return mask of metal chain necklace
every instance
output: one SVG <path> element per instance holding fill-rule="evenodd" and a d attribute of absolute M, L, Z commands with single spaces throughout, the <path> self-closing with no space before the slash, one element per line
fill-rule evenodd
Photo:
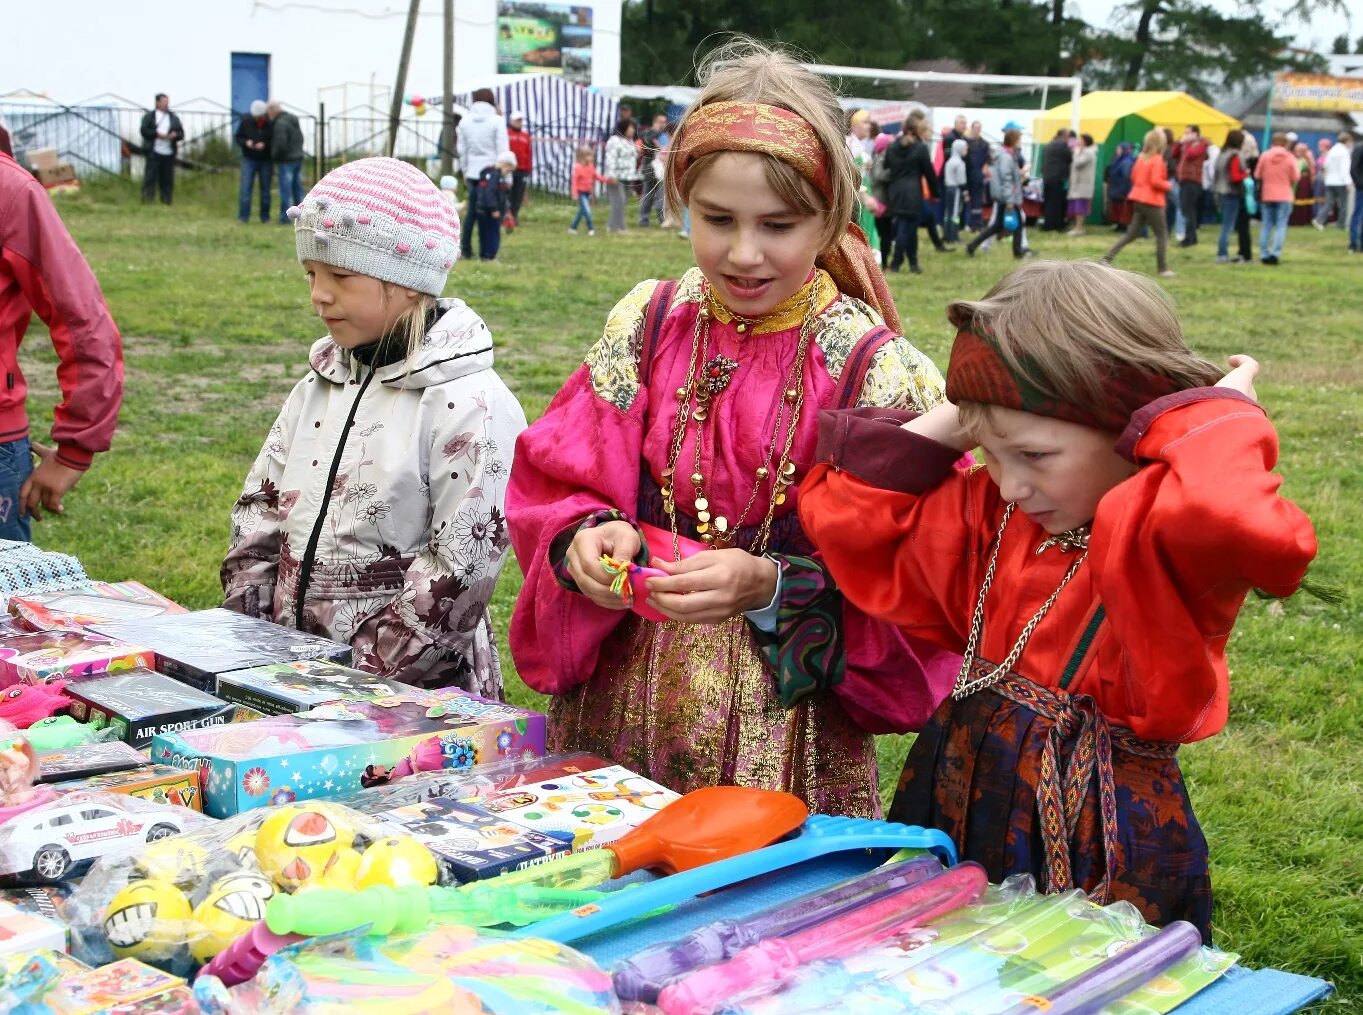
<path fill-rule="evenodd" d="M 971 664 L 975 659 L 983 629 L 985 600 L 995 578 L 997 561 L 1005 528 L 1016 507 L 1015 501 L 1007 505 L 995 537 L 986 571 L 975 606 L 961 670 L 952 692 L 952 697 L 958 700 L 995 683 L 1011 671 L 1038 624 L 1054 604 L 1061 592 L 1073 577 L 1088 555 L 1087 532 L 1083 530 L 1072 530 L 1044 541 L 1037 552 L 1051 546 L 1058 546 L 1067 553 L 1072 549 L 1082 549 L 1082 553 L 1071 565 L 1055 590 L 1026 624 L 1006 658 L 997 666 L 980 677 L 970 680 Z"/>
<path fill-rule="evenodd" d="M 671 523 L 674 558 L 680 560 L 680 538 L 676 510 L 676 469 L 684 442 L 687 424 L 695 419 L 694 471 L 689 477 L 693 486 L 697 528 L 703 542 L 712 549 L 728 546 L 754 506 L 764 483 L 775 474 L 767 510 L 755 537 L 752 552 L 758 556 L 765 552 L 776 508 L 787 500 L 787 489 L 793 484 L 796 466 L 790 459 L 804 398 L 803 369 L 814 328 L 818 286 L 811 285 L 806 299 L 796 354 L 776 414 L 773 431 L 761 463 L 755 471 L 755 483 L 743 509 L 733 520 L 715 513 L 706 492 L 702 465 L 704 425 L 709 416 L 712 400 L 725 390 L 740 364 L 724 356 L 709 356 L 710 323 L 714 315 L 714 299 L 708 284 L 703 289 L 688 365 L 687 384 L 676 390 L 679 407 L 662 484 L 663 507 Z M 758 319 L 738 318 L 725 308 L 741 335 L 762 322 Z M 778 445 L 781 453 L 773 470 Z M 784 426 L 786 440 L 780 442 Z"/>

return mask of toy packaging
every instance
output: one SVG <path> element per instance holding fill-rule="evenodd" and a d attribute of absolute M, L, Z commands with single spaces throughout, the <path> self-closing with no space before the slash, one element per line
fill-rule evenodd
<path fill-rule="evenodd" d="M 7 687 L 17 683 L 36 684 L 69 677 L 125 671 L 137 668 L 154 669 L 156 661 L 154 654 L 148 650 L 120 640 L 84 632 L 64 631 L 42 631 L 28 634 L 12 635 L 0 641 L 0 686 Z"/>
<path fill-rule="evenodd" d="M 12 955 L 25 954 L 42 949 L 53 949 L 64 953 L 69 946 L 66 927 L 59 922 L 28 912 L 9 902 L 0 901 L 0 955 Z"/>
<path fill-rule="evenodd" d="M 162 1009 L 137 1007 L 138 1004 L 162 995 L 167 991 L 183 987 L 185 981 L 134 959 L 125 959 L 103 967 L 90 969 L 62 978 L 60 986 L 50 994 L 43 997 L 43 1001 L 54 1015 L 99 1015 L 109 1012 L 157 1011 Z"/>
<path fill-rule="evenodd" d="M 195 688 L 213 693 L 219 674 L 270 663 L 317 659 L 349 665 L 352 653 L 349 646 L 221 608 L 202 611 L 94 625 L 92 629 L 98 633 L 148 647 L 157 653 L 158 670 Z"/>
<path fill-rule="evenodd" d="M 184 608 L 138 582 L 127 581 L 118 583 L 90 582 L 66 590 L 19 595 L 10 599 L 8 606 L 10 613 L 34 630 L 76 630 L 93 624 L 188 612 Z"/>
<path fill-rule="evenodd" d="M 43 550 L 30 543 L 3 539 L 0 543 L 0 604 L 5 604 L 15 595 L 68 588 L 89 581 L 78 559 L 69 555 Z"/>
<path fill-rule="evenodd" d="M 148 766 L 150 762 L 146 755 L 121 740 L 37 753 L 39 769 L 38 783 L 64 782 L 86 777 L 127 771 Z"/>
<path fill-rule="evenodd" d="M 53 788 L 60 793 L 86 791 L 100 791 L 138 797 L 163 805 L 184 807 L 197 811 L 202 811 L 202 800 L 198 772 L 164 765 L 148 764 L 131 770 L 89 776 L 53 784 Z"/>
<path fill-rule="evenodd" d="M 272 663 L 219 674 L 216 695 L 226 701 L 246 705 L 268 716 L 306 711 L 315 707 L 339 701 L 391 696 L 411 689 L 408 685 L 323 660 L 301 660 L 292 662 Z"/>
<path fill-rule="evenodd" d="M 561 839 L 539 833 L 498 816 L 476 804 L 444 799 L 433 799 L 383 812 L 378 816 L 381 820 L 400 828 L 427 847 L 448 870 L 449 877 L 441 880 L 473 881 L 491 878 L 507 871 L 521 869 L 568 850 L 569 845 Z"/>
<path fill-rule="evenodd" d="M 149 747 L 156 736 L 166 732 L 227 724 L 242 717 L 241 706 L 230 705 L 211 695 L 193 688 L 162 674 L 140 669 L 136 671 L 82 682 L 67 689 L 72 698 L 71 712 L 76 719 L 99 727 L 112 726 L 117 729 L 119 738 L 137 748 Z"/>
<path fill-rule="evenodd" d="M 481 806 L 516 824 L 562 840 L 575 851 L 601 846 L 614 841 L 678 798 L 678 794 L 619 766 L 610 766 L 592 771 L 555 777 L 545 781 L 497 791 L 482 797 Z"/>
<path fill-rule="evenodd" d="M 355 792 L 363 786 L 380 784 L 406 772 L 427 769 L 460 769 L 498 759 L 544 753 L 545 716 L 450 689 L 438 692 L 410 689 L 402 694 L 367 701 L 339 702 L 304 712 L 215 728 L 161 734 L 152 742 L 152 761 L 202 771 L 204 813 L 224 818 L 255 807 Z"/>

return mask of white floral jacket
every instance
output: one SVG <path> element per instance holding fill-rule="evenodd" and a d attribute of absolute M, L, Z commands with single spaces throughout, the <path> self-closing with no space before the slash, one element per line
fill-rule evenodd
<path fill-rule="evenodd" d="M 521 407 L 493 369 L 492 335 L 482 319 L 460 300 L 440 300 L 440 315 L 412 359 L 370 369 L 327 337 L 313 344 L 310 374 L 295 386 L 274 424 L 233 509 L 231 545 L 221 571 L 227 607 L 351 644 L 358 668 L 423 686 L 457 686 L 498 699 L 503 689 L 487 606 L 509 546 L 504 514 L 504 496 L 515 440 L 527 424 Z"/>

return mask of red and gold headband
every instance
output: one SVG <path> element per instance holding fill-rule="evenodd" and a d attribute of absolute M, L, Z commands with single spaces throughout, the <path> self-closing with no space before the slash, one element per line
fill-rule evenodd
<path fill-rule="evenodd" d="M 1059 399 L 1041 390 L 1023 373 L 1012 368 L 992 338 L 972 331 L 959 331 L 952 348 L 946 379 L 946 398 L 953 403 L 965 401 L 994 405 L 1110 431 L 1122 431 L 1136 411 L 1156 399 L 1181 389 L 1179 383 L 1167 376 L 1114 362 L 1101 385 L 1107 400 L 1102 407 L 1086 407 Z M 1022 370 L 1027 370 L 1030 362 L 1025 355 L 1020 356 Z"/>
<path fill-rule="evenodd" d="M 714 153 L 730 151 L 766 155 L 791 165 L 830 203 L 833 195 L 829 158 L 812 126 L 796 113 L 781 107 L 750 102 L 716 102 L 699 107 L 687 117 L 681 141 L 668 155 L 667 170 L 678 184 L 695 160 Z M 835 246 L 819 257 L 818 264 L 831 274 L 840 291 L 865 301 L 879 312 L 888 326 L 897 332 L 901 326 L 887 285 L 860 227 L 850 222 Z"/>

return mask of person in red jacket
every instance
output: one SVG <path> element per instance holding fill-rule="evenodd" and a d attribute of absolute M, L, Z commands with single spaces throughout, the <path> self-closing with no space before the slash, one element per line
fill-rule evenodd
<path fill-rule="evenodd" d="M 525 113 L 514 110 L 508 122 L 507 133 L 509 149 L 516 156 L 517 164 L 513 173 L 510 197 L 511 218 L 515 223 L 519 223 L 519 216 L 533 168 L 533 156 L 531 135 L 525 128 Z M 515 227 L 508 222 L 508 231 Z"/>
<path fill-rule="evenodd" d="M 1049 892 L 1083 888 L 1099 903 L 1128 900 L 1154 925 L 1188 919 L 1208 937 L 1212 905 L 1207 849 L 1175 759 L 1178 745 L 1212 736 L 1227 722 L 1229 683 L 1225 646 L 1249 590 L 1283 597 L 1296 591 L 1317 548 L 1311 522 L 1279 493 L 1276 433 L 1254 395 L 1255 360 L 1233 355 L 1228 373 L 1187 349 L 1171 302 L 1151 280 L 1094 261 L 1046 261 L 1015 270 L 979 301 L 957 301 L 947 311 L 957 333 L 947 373 L 946 402 L 923 414 L 861 409 L 822 413 L 816 463 L 801 492 L 798 515 L 850 605 L 964 658 L 953 692 L 919 734 L 906 760 L 890 819 L 946 830 L 964 859 L 980 861 L 993 881 L 1028 872 Z M 952 467 L 963 451 L 981 445 L 986 468 L 966 473 Z"/>
<path fill-rule="evenodd" d="M 89 467 L 95 453 L 109 449 L 124 391 L 121 337 L 94 276 L 42 186 L 8 154 L 0 153 L 0 364 L 4 383 L 0 391 L 0 539 L 29 540 L 30 517 L 41 519 L 43 510 L 63 513 L 63 499 Z M 59 359 L 57 374 L 63 398 L 56 408 L 51 434 L 56 448 L 30 443 L 25 403 L 26 384 L 18 362 L 19 346 L 34 312 L 47 324 Z"/>
<path fill-rule="evenodd" d="M 1171 150 L 1170 159 L 1175 164 L 1175 174 L 1179 189 L 1178 198 L 1184 225 L 1184 233 L 1179 245 L 1184 248 L 1196 245 L 1203 189 L 1204 166 L 1209 154 L 1209 146 L 1202 137 L 1198 126 L 1194 125 L 1186 128 L 1181 139 Z"/>

